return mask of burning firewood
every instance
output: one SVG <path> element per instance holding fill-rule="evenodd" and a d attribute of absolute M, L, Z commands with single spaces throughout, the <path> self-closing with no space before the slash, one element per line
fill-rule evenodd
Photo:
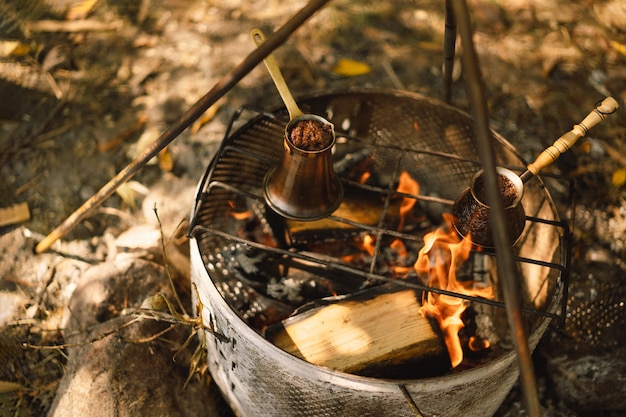
<path fill-rule="evenodd" d="M 336 301 L 330 300 L 324 305 L 317 304 L 302 312 L 284 320 L 278 325 L 269 328 L 266 332 L 266 337 L 280 348 L 311 363 L 328 367 L 337 370 L 366 376 L 403 377 L 427 376 L 447 371 L 451 368 L 448 354 L 440 333 L 430 320 L 419 313 L 420 305 L 415 290 L 377 287 Z"/>
<path fill-rule="evenodd" d="M 296 245 L 308 236 L 315 232 L 333 230 L 359 229 L 355 224 L 375 226 L 384 218 L 384 227 L 395 230 L 407 226 L 406 232 L 409 228 L 422 227 L 424 223 L 430 226 L 431 222 L 429 215 L 414 199 L 392 198 L 386 208 L 384 197 L 381 193 L 364 188 L 360 188 L 349 184 L 344 187 L 344 199 L 332 216 L 349 221 L 345 223 L 326 218 L 310 222 L 291 220 L 286 220 L 286 226 L 291 235 L 292 243 Z M 401 208 L 406 199 L 418 205 L 413 211 L 403 212 Z"/>

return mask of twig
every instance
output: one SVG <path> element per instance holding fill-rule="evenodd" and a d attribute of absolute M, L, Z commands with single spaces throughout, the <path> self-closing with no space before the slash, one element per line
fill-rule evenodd
<path fill-rule="evenodd" d="M 186 315 L 186 311 L 178 295 L 172 276 L 169 266 L 169 262 L 168 260 L 162 224 L 158 214 L 156 203 L 153 208 L 154 213 L 158 223 L 160 232 L 160 239 L 162 255 L 163 257 L 165 270 L 175 299 L 181 312 Z"/>
<path fill-rule="evenodd" d="M 98 210 L 99 213 L 115 216 L 123 220 L 129 224 L 133 224 L 137 222 L 136 218 L 130 214 L 121 210 L 111 207 L 100 207 Z"/>
<path fill-rule="evenodd" d="M 109 31 L 121 29 L 124 26 L 122 20 L 108 23 L 90 19 L 85 19 L 83 20 L 72 20 L 68 21 L 50 20 L 41 20 L 28 23 L 26 27 L 26 32 L 69 32 L 67 33 L 94 31 Z"/>
<path fill-rule="evenodd" d="M 155 334 L 148 337 L 137 339 L 132 339 L 126 340 L 127 342 L 135 344 L 140 344 L 152 342 L 175 328 L 175 324 L 172 324 L 163 330 Z"/>
<path fill-rule="evenodd" d="M 21 186 L 15 191 L 15 195 L 19 195 L 26 191 L 32 187 L 43 178 L 44 178 L 45 174 L 44 173 L 40 173 L 26 183 Z"/>
<path fill-rule="evenodd" d="M 40 293 L 36 297 L 35 304 L 37 307 L 36 316 L 40 313 L 42 309 L 42 303 L 44 295 L 47 290 L 53 281 L 56 273 L 56 265 L 52 265 L 48 270 L 45 277 L 44 282 L 44 287 Z"/>
<path fill-rule="evenodd" d="M 609 157 L 624 166 L 626 166 L 626 156 L 625 156 L 618 150 L 612 146 L 607 143 L 604 143 L 604 147 Z"/>
<path fill-rule="evenodd" d="M 53 345 L 36 345 L 26 342 L 22 343 L 23 348 L 27 348 L 41 350 L 58 350 L 68 348 L 85 346 L 102 340 L 109 336 L 118 332 L 132 325 L 142 321 L 142 317 L 134 317 L 133 319 L 114 329 L 104 332 L 89 340 L 77 343 L 68 343 Z"/>

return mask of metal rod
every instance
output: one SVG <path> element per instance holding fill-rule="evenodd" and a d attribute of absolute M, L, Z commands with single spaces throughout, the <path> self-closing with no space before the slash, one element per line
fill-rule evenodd
<path fill-rule="evenodd" d="M 487 192 L 487 202 L 491 206 L 490 219 L 494 233 L 494 241 L 497 252 L 497 258 L 508 321 L 512 332 L 514 344 L 520 369 L 521 384 L 528 415 L 532 417 L 540 417 L 541 412 L 538 397 L 534 369 L 529 348 L 526 328 L 522 315 L 519 272 L 515 264 L 509 238 L 511 233 L 504 216 L 503 201 L 499 193 L 496 170 L 496 163 L 489 126 L 489 120 L 483 80 L 472 38 L 472 31 L 468 6 L 464 0 L 451 0 L 463 46 L 462 58 L 467 91 L 475 122 L 475 130 L 477 142 L 477 150 L 483 166 Z"/>
<path fill-rule="evenodd" d="M 238 242 L 258 249 L 277 254 L 287 259 L 295 259 L 304 261 L 307 263 L 292 263 L 299 269 L 308 270 L 314 273 L 319 274 L 327 273 L 331 270 L 357 277 L 361 277 L 365 280 L 378 281 L 376 282 L 395 284 L 402 287 L 444 295 L 499 308 L 506 309 L 506 305 L 504 303 L 481 297 L 467 295 L 462 293 L 429 286 L 409 281 L 403 278 L 391 278 L 387 276 L 369 272 L 370 271 L 360 270 L 339 262 L 330 262 L 303 252 L 295 252 L 277 247 L 273 247 L 244 238 L 210 227 L 197 224 L 190 232 L 190 237 L 196 237 L 200 232 L 213 234 L 219 236 L 228 240 Z M 529 308 L 522 308 L 521 312 L 527 314 L 532 314 L 559 321 L 561 318 L 557 314 Z M 313 264 L 321 264 L 323 262 L 324 266 L 310 266 Z"/>
<path fill-rule="evenodd" d="M 457 29 L 456 21 L 450 0 L 446 0 L 445 5 L 444 41 L 443 50 L 444 54 L 443 69 L 442 91 L 443 99 L 446 103 L 450 103 L 452 94 L 451 92 L 452 78 L 454 63 L 456 43 Z"/>
<path fill-rule="evenodd" d="M 90 198 L 38 244 L 35 249 L 36 254 L 47 251 L 54 242 L 64 236 L 70 231 L 82 220 L 88 216 L 108 198 L 113 194 L 118 187 L 127 181 L 133 176 L 149 161 L 230 90 L 245 76 L 250 72 L 267 56 L 286 41 L 289 36 L 316 12 L 324 6 L 330 0 L 312 0 L 265 41 L 262 45 L 255 49 L 236 67 L 227 74 L 207 93 L 194 104 L 171 126 L 166 130 L 147 148 Z"/>
<path fill-rule="evenodd" d="M 419 409 L 407 389 L 405 385 L 399 384 L 398 386 L 400 390 L 405 398 L 415 417 L 424 417 L 424 416 Z"/>

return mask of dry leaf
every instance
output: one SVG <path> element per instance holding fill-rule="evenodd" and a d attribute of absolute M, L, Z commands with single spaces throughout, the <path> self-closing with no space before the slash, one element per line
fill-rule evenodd
<path fill-rule="evenodd" d="M 218 101 L 207 110 L 195 121 L 191 127 L 191 133 L 194 134 L 198 132 L 202 127 L 205 124 L 209 122 L 213 119 L 221 105 Z"/>
<path fill-rule="evenodd" d="M 136 208 L 136 194 L 134 190 L 126 184 L 122 184 L 116 189 L 116 193 L 119 195 L 123 202 L 133 209 Z"/>
<path fill-rule="evenodd" d="M 626 168 L 620 168 L 613 172 L 612 179 L 612 183 L 615 187 L 619 187 L 623 186 L 626 182 Z"/>
<path fill-rule="evenodd" d="M 120 234 L 115 241 L 115 246 L 125 252 L 146 250 L 147 251 L 159 248 L 161 236 L 161 233 L 155 226 L 147 224 L 142 224 L 140 225 L 134 226 Z"/>
<path fill-rule="evenodd" d="M 349 59 L 340 59 L 337 65 L 334 69 L 333 72 L 339 75 L 346 76 L 357 76 L 367 74 L 371 72 L 371 69 L 369 65 L 365 63 Z"/>
<path fill-rule="evenodd" d="M 129 181 L 122 184 L 116 189 L 116 192 L 120 197 L 127 205 L 133 209 L 137 208 L 136 207 L 136 201 L 138 195 L 147 195 L 149 191 L 145 186 L 140 183 L 136 181 Z"/>
<path fill-rule="evenodd" d="M 167 172 L 171 172 L 173 168 L 174 163 L 173 160 L 171 153 L 167 147 L 163 149 L 163 150 L 159 152 L 158 157 L 159 166 L 161 170 Z"/>
<path fill-rule="evenodd" d="M 24 44 L 17 41 L 5 40 L 0 42 L 0 58 L 14 57 L 27 55 L 32 49 L 30 45 Z"/>
<path fill-rule="evenodd" d="M 130 127 L 126 128 L 120 132 L 111 137 L 107 135 L 98 135 L 97 142 L 98 151 L 102 153 L 107 152 L 125 142 L 139 132 L 146 124 L 149 118 L 144 114 L 139 114 Z M 127 126 L 131 123 L 130 118 L 124 117 L 117 122 L 115 126 L 122 127 Z"/>
<path fill-rule="evenodd" d="M 80 0 L 73 5 L 68 11 L 66 17 L 69 20 L 82 19 L 86 18 L 89 13 L 97 2 L 97 0 Z"/>
<path fill-rule="evenodd" d="M 144 152 L 144 150 L 150 146 L 158 139 L 160 135 L 160 131 L 154 127 L 150 127 L 145 129 L 142 134 L 136 142 L 132 145 L 131 145 L 127 151 L 127 157 L 133 160 L 135 159 Z M 152 165 L 156 163 L 156 158 L 152 158 L 147 164 Z"/>
<path fill-rule="evenodd" d="M 624 56 L 626 56 L 626 45 L 623 44 L 616 41 L 611 40 L 610 43 L 611 46 L 619 53 Z"/>

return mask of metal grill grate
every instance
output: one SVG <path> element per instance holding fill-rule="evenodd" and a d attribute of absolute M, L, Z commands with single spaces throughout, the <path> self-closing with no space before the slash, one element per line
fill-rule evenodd
<path fill-rule="evenodd" d="M 420 194 L 408 196 L 416 199 L 424 212 L 436 222 L 441 213 L 448 212 L 455 198 L 478 168 L 479 161 L 466 157 L 475 153 L 469 121 L 464 114 L 444 107 L 449 122 L 442 126 L 442 117 L 434 115 L 438 108 L 429 106 L 429 100 L 419 108 L 411 97 L 366 93 L 352 93 L 348 95 L 337 94 L 338 103 L 321 108 L 314 98 L 308 104 L 311 112 L 319 112 L 335 122 L 338 133 L 338 152 L 370 155 L 374 165 L 371 169 L 381 176 L 377 185 L 361 184 L 347 174 L 339 175 L 353 193 L 374 193 L 381 196 L 378 221 L 365 224 L 335 214 L 328 217 L 331 227 L 351 226 L 352 232 L 363 231 L 377 236 L 379 243 L 390 237 L 415 241 L 422 238 L 423 234 L 407 234 L 388 228 L 385 219 L 390 201 L 403 195 L 395 191 L 400 171 L 410 171 L 421 186 Z M 228 134 L 203 183 L 197 204 L 194 227 L 214 235 L 220 242 L 205 235 L 205 253 L 211 253 L 231 242 L 237 242 L 282 256 L 320 264 L 324 269 L 329 268 L 368 280 L 387 282 L 394 279 L 380 273 L 377 268 L 377 252 L 366 269 L 314 256 L 286 248 L 274 247 L 240 236 L 241 225 L 229 215 L 235 202 L 245 200 L 243 206 L 246 210 L 264 202 L 260 191 L 265 173 L 276 164 L 282 148 L 285 114 L 262 113 L 257 115 L 234 135 Z M 527 226 L 523 237 L 516 250 L 517 260 L 523 270 L 543 269 L 540 281 L 531 283 L 535 291 L 529 294 L 526 311 L 552 318 L 560 317 L 545 307 L 545 293 L 552 291 L 566 268 L 564 250 L 556 247 L 567 230 L 567 225 L 558 220 L 555 208 L 542 183 L 536 180 L 526 187 L 523 203 L 527 212 Z M 360 112 L 370 106 L 378 111 L 365 111 L 372 117 L 368 122 L 348 116 L 338 120 L 342 116 L 335 114 L 335 107 L 343 106 L 347 96 Z M 402 280 L 399 285 L 461 297 L 476 302 L 502 307 L 504 303 L 446 291 Z M 500 162 L 508 167 L 522 171 L 525 166 L 511 165 L 518 161 L 514 151 L 506 146 L 500 153 Z M 392 122 L 400 115 L 409 123 Z M 344 155 L 343 164 L 350 164 L 350 157 Z M 385 99 L 394 101 L 393 105 L 383 103 Z M 239 112 L 232 122 L 238 121 Z"/>

